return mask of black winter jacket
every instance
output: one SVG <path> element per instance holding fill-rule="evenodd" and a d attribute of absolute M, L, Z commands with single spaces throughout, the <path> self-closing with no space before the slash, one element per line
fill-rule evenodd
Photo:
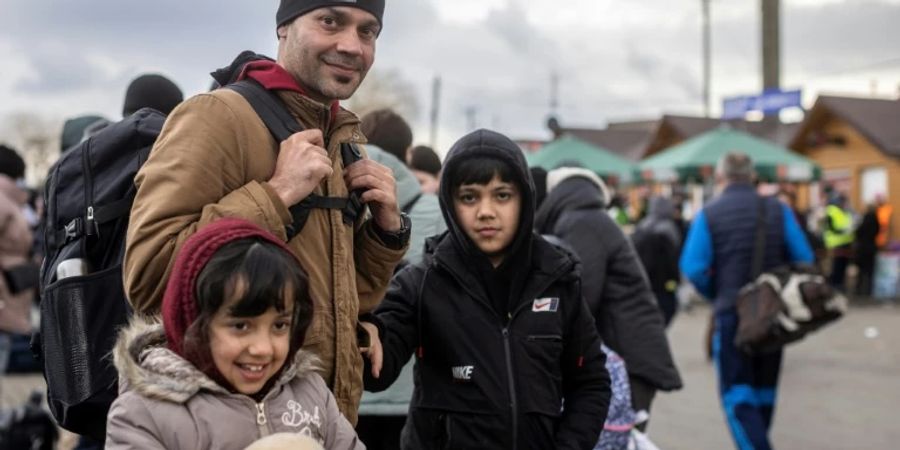
<path fill-rule="evenodd" d="M 369 369 L 365 370 L 366 390 L 381 391 L 392 383 L 416 349 L 413 395 L 401 444 L 404 449 L 593 449 L 605 421 L 610 395 L 609 379 L 596 327 L 581 294 L 579 267 L 574 257 L 532 233 L 534 209 L 533 185 L 522 151 L 507 138 L 488 131 L 478 131 L 460 140 L 449 153 L 444 166 L 440 198 L 448 232 L 430 242 L 424 260 L 397 273 L 376 313 L 383 325 L 384 365 L 379 379 L 372 378 Z M 502 264 L 495 269 L 467 236 L 455 215 L 450 187 L 460 161 L 486 156 L 507 164 L 522 192 L 520 219 L 516 235 Z M 499 313 L 487 288 L 503 270 L 511 270 L 508 314 Z"/>
<path fill-rule="evenodd" d="M 661 314 L 640 261 L 629 240 L 604 209 L 606 200 L 593 182 L 585 178 L 575 177 L 563 181 L 550 192 L 538 211 L 535 227 L 542 234 L 554 235 L 571 245 L 583 264 L 582 273 L 583 293 L 604 343 L 624 358 L 629 376 L 639 378 L 657 389 L 667 391 L 681 389 L 682 381 L 673 360 Z"/>
<path fill-rule="evenodd" d="M 372 378 L 368 367 L 365 372 L 366 390 L 379 391 L 389 387 L 415 349 L 417 354 L 414 376 L 415 386 L 402 442 L 404 449 L 590 449 L 595 445 L 605 419 L 609 401 L 609 380 L 595 325 L 581 297 L 578 271 L 572 258 L 537 236 L 534 241 L 533 260 L 536 265 L 510 320 L 497 315 L 480 285 L 444 234 L 434 254 L 421 264 L 407 267 L 393 279 L 387 295 L 376 312 L 384 327 L 384 364 L 379 379 Z"/>

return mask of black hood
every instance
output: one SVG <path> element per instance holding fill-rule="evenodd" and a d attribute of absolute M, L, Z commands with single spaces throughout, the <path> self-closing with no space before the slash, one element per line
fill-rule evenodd
<path fill-rule="evenodd" d="M 499 133 L 482 129 L 468 134 L 455 143 L 450 150 L 445 160 L 438 194 L 442 212 L 449 231 L 457 249 L 471 261 L 478 261 L 479 268 L 483 268 L 482 262 L 490 264 L 487 258 L 468 237 L 458 223 L 453 204 L 453 195 L 451 189 L 457 168 L 464 158 L 487 157 L 497 159 L 507 164 L 512 168 L 512 172 L 521 188 L 522 201 L 519 225 L 516 236 L 511 244 L 501 267 L 507 266 L 512 261 L 530 261 L 530 254 L 535 207 L 534 184 L 523 153 L 516 143 Z"/>
<path fill-rule="evenodd" d="M 599 186 L 592 180 L 582 177 L 572 177 L 564 180 L 548 194 L 537 214 L 535 227 L 538 232 L 544 234 L 552 234 L 552 230 L 562 213 L 570 210 L 594 209 L 605 210 L 604 194 Z"/>

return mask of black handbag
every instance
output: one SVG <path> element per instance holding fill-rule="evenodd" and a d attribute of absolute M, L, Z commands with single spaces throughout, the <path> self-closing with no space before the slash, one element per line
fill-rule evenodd
<path fill-rule="evenodd" d="M 785 345 L 799 340 L 809 333 L 840 318 L 847 311 L 847 298 L 828 284 L 826 279 L 818 268 L 812 265 L 796 263 L 779 266 L 766 272 L 762 271 L 766 241 L 765 198 L 760 198 L 751 271 L 753 281 L 741 288 L 736 301 L 738 327 L 733 344 L 746 353 L 755 354 L 778 351 Z"/>

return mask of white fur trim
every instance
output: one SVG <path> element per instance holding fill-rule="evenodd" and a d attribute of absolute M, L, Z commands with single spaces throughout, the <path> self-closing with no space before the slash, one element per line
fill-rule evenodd
<path fill-rule="evenodd" d="M 565 180 L 576 177 L 580 177 L 588 179 L 598 186 L 603 196 L 603 203 L 608 204 L 611 198 L 611 194 L 605 182 L 595 173 L 589 169 L 569 167 L 564 167 L 551 170 L 547 174 L 547 179 L 546 184 L 547 196 L 556 187 Z"/>

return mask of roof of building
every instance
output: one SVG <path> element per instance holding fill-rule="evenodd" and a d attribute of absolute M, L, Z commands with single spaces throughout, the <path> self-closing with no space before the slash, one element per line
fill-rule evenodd
<path fill-rule="evenodd" d="M 836 117 L 846 122 L 855 128 L 875 146 L 888 155 L 900 158 L 900 100 L 895 100 L 833 96 L 819 96 L 816 102 L 790 141 L 790 146 L 795 149 L 802 147 L 806 136 L 817 128 L 822 126 L 830 119 Z"/>
<path fill-rule="evenodd" d="M 642 159 L 650 141 L 653 136 L 653 131 L 606 129 L 564 128 L 563 134 L 575 137 L 599 147 L 607 149 L 628 160 L 634 162 L 638 161 Z"/>
<path fill-rule="evenodd" d="M 670 130 L 682 140 L 686 140 L 717 128 L 725 122 L 732 128 L 770 141 L 782 146 L 798 149 L 802 147 L 805 136 L 834 116 L 845 121 L 858 130 L 877 147 L 888 155 L 900 157 L 900 100 L 830 96 L 823 96 L 818 98 L 812 109 L 808 111 L 804 122 L 787 124 L 779 122 L 737 120 L 724 121 L 713 118 L 667 114 L 656 120 L 627 121 L 610 123 L 605 129 L 577 128 L 560 127 L 559 136 L 569 135 L 610 150 L 631 161 L 641 161 L 653 145 L 658 145 L 662 130 Z"/>
<path fill-rule="evenodd" d="M 570 135 L 598 146 L 606 148 L 631 161 L 640 161 L 645 157 L 664 128 L 670 129 L 682 140 L 686 140 L 717 128 L 726 123 L 733 129 L 740 130 L 784 146 L 788 144 L 798 128 L 799 124 L 768 123 L 739 120 L 725 121 L 710 118 L 673 115 L 664 115 L 661 119 L 649 121 L 639 121 L 610 123 L 606 129 L 578 128 L 560 128 L 560 135 Z"/>

